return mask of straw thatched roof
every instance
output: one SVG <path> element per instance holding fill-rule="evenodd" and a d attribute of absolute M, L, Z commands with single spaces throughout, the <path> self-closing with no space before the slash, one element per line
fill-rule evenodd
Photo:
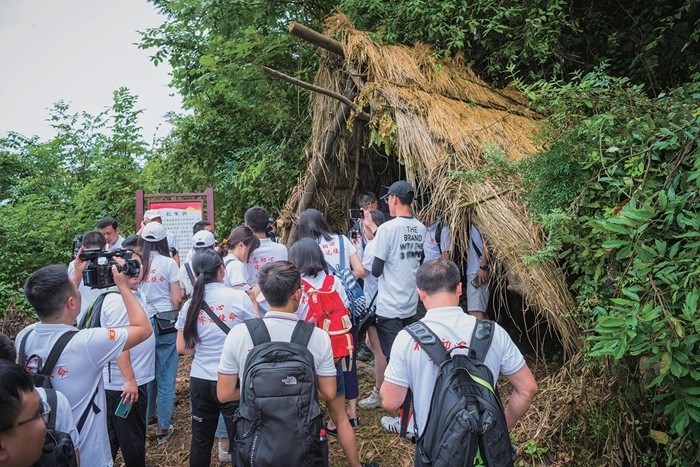
<path fill-rule="evenodd" d="M 347 226 L 346 214 L 358 193 L 365 190 L 374 191 L 404 176 L 424 193 L 431 193 L 427 211 L 449 225 L 458 249 L 466 251 L 469 221 L 479 226 L 501 271 L 517 278 L 530 312 L 546 321 L 558 337 L 569 355 L 580 347 L 579 327 L 567 314 L 574 306 L 562 275 L 551 262 L 525 262 L 544 247 L 543 233 L 520 203 L 512 184 L 515 173 L 504 176 L 490 169 L 501 159 L 516 160 L 538 152 L 536 138 L 541 124 L 523 97 L 511 89 L 492 89 L 459 60 L 437 60 L 427 46 L 380 45 L 367 34 L 356 30 L 345 16 L 337 14 L 327 20 L 325 33 L 341 43 L 344 57 L 321 49 L 320 66 L 314 84 L 353 99 L 359 110 L 369 111 L 370 121 L 363 121 L 345 105 L 327 95 L 315 94 L 312 141 L 306 173 L 290 197 L 282 215 L 287 230 L 286 240 L 294 240 L 299 212 L 312 206 L 324 212 L 332 225 L 342 228 Z"/>

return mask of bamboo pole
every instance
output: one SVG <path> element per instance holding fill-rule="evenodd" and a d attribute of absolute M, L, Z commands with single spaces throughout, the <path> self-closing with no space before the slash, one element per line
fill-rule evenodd
<path fill-rule="evenodd" d="M 341 43 L 322 34 L 314 30 L 293 21 L 288 24 L 289 33 L 297 37 L 324 49 L 344 57 L 344 52 Z"/>
<path fill-rule="evenodd" d="M 333 91 L 317 86 L 295 78 L 273 69 L 266 66 L 262 66 L 263 71 L 275 78 L 283 80 L 295 85 L 314 92 L 320 93 L 338 100 L 352 109 L 356 113 L 356 117 L 364 121 L 370 121 L 370 115 L 363 111 L 358 109 L 357 105 L 353 101 L 346 97 Z"/>

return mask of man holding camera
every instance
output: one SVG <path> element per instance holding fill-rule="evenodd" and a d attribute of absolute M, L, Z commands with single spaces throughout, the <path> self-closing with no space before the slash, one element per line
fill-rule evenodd
<path fill-rule="evenodd" d="M 82 274 L 81 274 L 76 285 L 81 295 L 80 312 L 77 318 L 77 323 L 81 323 L 80 322 L 87 311 L 101 293 L 100 289 L 94 289 L 89 287 L 84 284 Z M 102 251 L 105 250 L 106 240 L 103 234 L 98 231 L 89 231 L 82 235 L 82 247 L 81 251 L 92 250 Z M 76 257 L 68 266 L 68 276 L 73 277 L 75 270 L 75 262 L 79 259 Z"/>
<path fill-rule="evenodd" d="M 16 346 L 24 351 L 18 357 L 19 363 L 33 373 L 37 373 L 40 365 L 44 363 L 55 344 L 63 335 L 73 334 L 58 358 L 50 377 L 52 387 L 66 395 L 81 436 L 90 441 L 81 446 L 81 464 L 92 466 L 113 466 L 106 421 L 106 404 L 102 371 L 107 363 L 116 359 L 123 350 L 128 350 L 146 340 L 152 333 L 151 325 L 142 307 L 130 289 L 129 278 L 112 265 L 114 281 L 124 301 L 129 324 L 126 328 L 95 328 L 78 330 L 73 326 L 81 308 L 81 295 L 77 287 L 88 264 L 78 256 L 74 262 L 74 272 L 70 278 L 64 265 L 53 265 L 44 267 L 31 274 L 24 284 L 24 293 L 41 322 L 26 327 L 17 335 Z M 121 258 L 114 258 L 115 263 L 122 263 Z"/>

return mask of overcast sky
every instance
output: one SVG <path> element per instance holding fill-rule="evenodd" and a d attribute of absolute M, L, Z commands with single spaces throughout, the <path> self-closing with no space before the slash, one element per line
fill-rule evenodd
<path fill-rule="evenodd" d="M 150 143 L 154 135 L 163 136 L 170 130 L 163 116 L 166 112 L 180 110 L 180 100 L 168 86 L 170 69 L 167 64 L 153 65 L 148 58 L 153 52 L 139 49 L 133 44 L 140 41 L 139 31 L 162 24 L 163 19 L 146 0 L 0 0 L 0 137 L 12 130 L 28 136 L 38 135 L 45 140 L 54 134 L 46 121 L 48 110 L 56 101 L 63 100 L 70 103 L 70 112 L 86 111 L 93 115 L 112 105 L 112 91 L 124 85 L 139 97 L 137 108 L 144 109 L 140 121 L 146 141 Z"/>

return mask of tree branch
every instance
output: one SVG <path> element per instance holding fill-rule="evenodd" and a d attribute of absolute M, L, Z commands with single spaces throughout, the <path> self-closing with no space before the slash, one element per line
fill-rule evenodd
<path fill-rule="evenodd" d="M 289 33 L 297 37 L 320 47 L 326 50 L 344 57 L 344 52 L 341 43 L 305 26 L 292 21 L 288 24 Z"/>

